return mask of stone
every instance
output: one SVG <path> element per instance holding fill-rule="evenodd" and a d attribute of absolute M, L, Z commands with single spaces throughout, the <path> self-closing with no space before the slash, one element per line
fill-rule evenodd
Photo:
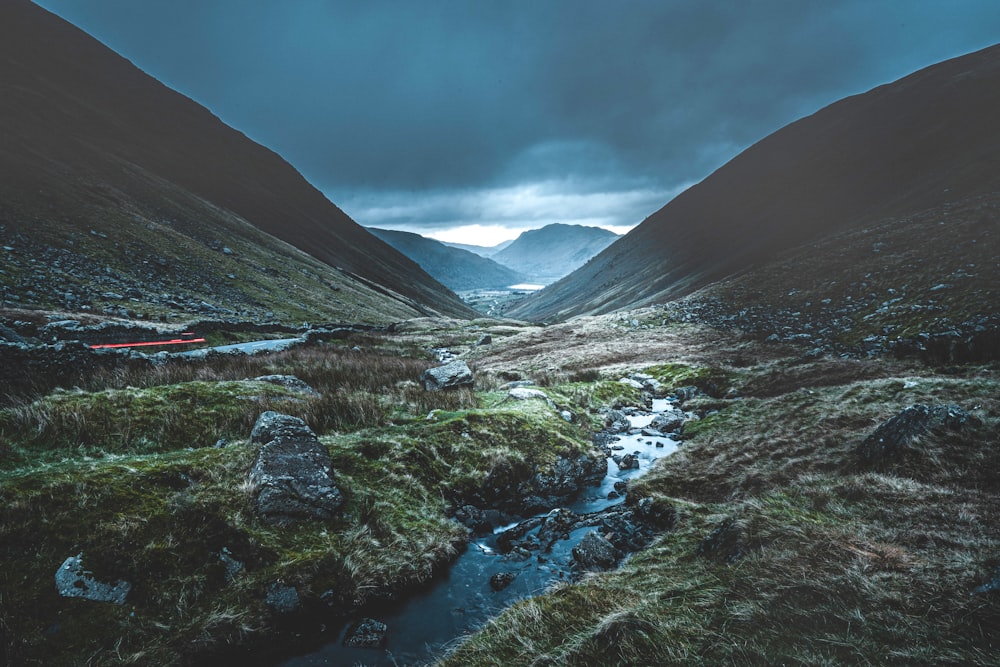
<path fill-rule="evenodd" d="M 290 375 L 285 375 L 276 374 L 272 375 L 266 375 L 253 378 L 254 381 L 265 382 L 278 385 L 292 390 L 312 396 L 318 397 L 321 395 L 305 382 L 294 376 Z"/>
<path fill-rule="evenodd" d="M 496 573 L 490 577 L 489 584 L 492 590 L 497 592 L 505 589 L 518 577 L 517 573 L 508 571 L 504 571 Z"/>
<path fill-rule="evenodd" d="M 381 647 L 385 642 L 388 629 L 386 624 L 371 618 L 364 618 L 353 624 L 348 631 L 344 641 L 345 646 L 356 648 L 366 648 L 375 649 Z"/>
<path fill-rule="evenodd" d="M 427 391 L 439 391 L 462 387 L 471 387 L 474 383 L 472 371 L 463 360 L 455 360 L 445 365 L 428 369 L 421 374 L 420 379 Z"/>
<path fill-rule="evenodd" d="M 271 441 L 280 435 L 287 437 L 315 437 L 315 435 L 302 419 L 273 411 L 266 411 L 259 416 L 251 432 L 250 440 L 251 444 L 263 444 Z"/>
<path fill-rule="evenodd" d="M 540 399 L 548 402 L 549 400 L 548 396 L 541 390 L 522 387 L 519 387 L 509 390 L 508 397 L 515 400 L 519 400 Z"/>
<path fill-rule="evenodd" d="M 696 397 L 701 393 L 698 387 L 694 386 L 686 386 L 676 389 L 674 393 L 679 403 L 680 402 L 684 402 L 692 399 Z"/>
<path fill-rule="evenodd" d="M 620 433 L 627 432 L 631 427 L 631 423 L 626 415 L 619 410 L 610 410 L 605 418 L 606 430 L 612 433 Z"/>
<path fill-rule="evenodd" d="M 219 554 L 219 558 L 225 568 L 225 577 L 227 582 L 233 581 L 239 573 L 245 568 L 245 564 L 234 557 L 232 553 L 227 547 L 223 547 Z"/>
<path fill-rule="evenodd" d="M 686 419 L 686 415 L 680 410 L 675 408 L 656 415 L 649 425 L 649 428 L 661 433 L 669 433 L 680 429 Z"/>
<path fill-rule="evenodd" d="M 333 478 L 332 462 L 328 451 L 301 419 L 269 411 L 262 414 L 254 428 L 251 438 L 252 442 L 263 442 L 249 474 L 250 486 L 256 490 L 256 510 L 266 521 L 276 524 L 288 524 L 308 519 L 330 520 L 345 501 Z"/>
<path fill-rule="evenodd" d="M 606 570 L 612 568 L 617 563 L 617 554 L 613 544 L 595 531 L 589 531 L 577 546 L 572 549 L 572 555 L 574 564 L 578 569 L 590 571 L 595 570 Z"/>
<path fill-rule="evenodd" d="M 477 341 L 474 345 L 479 346 L 491 345 L 493 341 L 491 335 L 487 334 L 483 334 Z"/>
<path fill-rule="evenodd" d="M 616 461 L 620 470 L 638 469 L 640 465 L 638 456 L 634 454 L 626 454 Z"/>
<path fill-rule="evenodd" d="M 71 597 L 111 603 L 123 605 L 132 585 L 124 580 L 113 584 L 97 581 L 84 569 L 82 564 L 83 554 L 81 553 L 76 556 L 70 556 L 60 565 L 55 574 L 55 583 L 58 593 L 64 597 Z"/>
<path fill-rule="evenodd" d="M 863 461 L 872 462 L 893 458 L 916 438 L 935 429 L 945 428 L 956 430 L 964 426 L 971 419 L 971 415 L 957 405 L 947 405 L 929 406 L 921 404 L 916 404 L 906 408 L 882 424 L 858 446 L 856 453 Z"/>
<path fill-rule="evenodd" d="M 301 606 L 300 598 L 296 588 L 277 582 L 273 582 L 269 587 L 265 599 L 267 606 L 277 613 L 282 615 L 291 614 L 299 610 Z"/>

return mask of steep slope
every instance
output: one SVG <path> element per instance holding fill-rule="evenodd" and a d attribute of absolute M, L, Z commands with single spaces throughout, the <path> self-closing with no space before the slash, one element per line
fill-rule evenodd
<path fill-rule="evenodd" d="M 518 273 L 487 258 L 466 250 L 450 246 L 414 233 L 374 228 L 368 228 L 370 232 L 416 262 L 434 278 L 452 290 L 502 289 L 524 281 L 524 277 Z"/>
<path fill-rule="evenodd" d="M 493 260 L 524 274 L 534 281 L 548 283 L 559 279 L 580 267 L 619 238 L 615 233 L 600 228 L 565 224 L 551 224 L 539 229 L 526 231 L 506 247 L 490 256 Z"/>
<path fill-rule="evenodd" d="M 370 235 L 329 201 L 282 158 L 229 127 L 200 105 L 160 84 L 76 28 L 25 0 L 6 0 L 0 7 L 0 238 L 17 267 L 1 276 L 11 300 L 23 306 L 127 309 L 150 315 L 212 310 L 222 314 L 287 317 L 410 316 L 421 313 L 471 314 L 458 299 L 407 258 Z M 133 290 L 127 300 L 113 298 Z"/>
<path fill-rule="evenodd" d="M 1000 47 L 996 46 L 927 68 L 898 81 L 836 103 L 765 138 L 656 212 L 620 241 L 575 273 L 518 305 L 509 315 L 529 319 L 558 319 L 585 313 L 606 313 L 624 307 L 656 303 L 688 294 L 714 281 L 757 267 L 789 250 L 853 229 L 896 219 L 900 225 L 919 212 L 979 197 L 994 198 L 1000 187 Z M 919 271 L 919 256 L 913 269 Z"/>

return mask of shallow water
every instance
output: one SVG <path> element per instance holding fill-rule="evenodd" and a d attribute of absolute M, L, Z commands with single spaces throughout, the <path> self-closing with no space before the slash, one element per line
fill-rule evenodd
<path fill-rule="evenodd" d="M 330 634 L 330 643 L 312 653 L 290 659 L 282 663 L 285 667 L 303 667 L 319 665 L 359 665 L 396 666 L 422 664 L 439 655 L 516 601 L 542 593 L 552 584 L 569 579 L 573 549 L 591 528 L 581 528 L 571 532 L 569 540 L 557 540 L 549 553 L 533 552 L 529 558 L 521 560 L 496 553 L 497 537 L 506 529 L 515 528 L 518 523 L 496 530 L 493 535 L 473 539 L 453 564 L 422 591 L 409 595 L 403 600 L 368 608 Z M 577 514 L 596 512 L 625 501 L 623 497 L 608 500 L 616 482 L 632 479 L 646 473 L 655 460 L 676 451 L 678 442 L 668 437 L 651 437 L 635 434 L 623 435 L 613 446 L 623 446 L 614 453 L 638 453 L 639 469 L 622 470 L 609 458 L 607 475 L 600 484 L 585 491 L 566 507 Z M 387 641 L 382 649 L 359 649 L 342 646 L 345 636 L 352 623 L 362 617 L 374 618 L 388 625 Z M 490 576 L 500 572 L 512 572 L 518 575 L 505 590 L 494 592 L 489 585 Z M 656 414 L 630 415 L 630 422 L 634 429 L 646 427 Z M 668 408 L 666 400 L 654 402 L 654 409 L 661 411 Z"/>

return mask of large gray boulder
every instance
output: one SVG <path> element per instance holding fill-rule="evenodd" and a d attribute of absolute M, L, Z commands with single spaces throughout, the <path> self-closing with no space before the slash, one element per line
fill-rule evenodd
<path fill-rule="evenodd" d="M 124 603 L 131 588 L 130 582 L 119 581 L 114 584 L 97 581 L 83 568 L 82 553 L 75 556 L 70 556 L 60 566 L 55 574 L 55 585 L 60 596 L 80 598 L 96 601 L 109 602 L 120 605 Z"/>
<path fill-rule="evenodd" d="M 309 519 L 330 520 L 344 503 L 343 495 L 335 483 L 330 455 L 311 430 L 301 419 L 269 411 L 262 414 L 253 428 L 250 441 L 262 444 L 249 475 L 249 482 L 256 491 L 256 510 L 266 521 L 276 524 L 288 524 Z"/>
<path fill-rule="evenodd" d="M 463 360 L 455 360 L 445 365 L 428 369 L 421 374 L 420 379 L 427 391 L 439 391 L 467 386 L 471 387 L 474 383 L 472 371 Z"/>

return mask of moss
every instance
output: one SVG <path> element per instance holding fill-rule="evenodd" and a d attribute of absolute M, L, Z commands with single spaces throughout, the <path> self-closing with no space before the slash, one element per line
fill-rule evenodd
<path fill-rule="evenodd" d="M 651 366 L 644 368 L 643 372 L 649 374 L 668 387 L 671 392 L 683 386 L 696 386 L 703 392 L 711 396 L 720 397 L 737 385 L 737 374 L 733 371 L 729 371 L 716 367 L 693 366 L 676 363 L 670 363 Z"/>

